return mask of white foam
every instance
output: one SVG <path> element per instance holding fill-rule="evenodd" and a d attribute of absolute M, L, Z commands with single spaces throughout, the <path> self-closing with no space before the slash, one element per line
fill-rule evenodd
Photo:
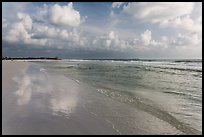
<path fill-rule="evenodd" d="M 97 114 L 93 112 L 90 112 L 92 115 L 97 116 Z"/>
<path fill-rule="evenodd" d="M 47 69 L 41 68 L 40 71 L 45 72 L 46 70 Z"/>
<path fill-rule="evenodd" d="M 111 124 L 113 129 L 120 135 L 122 135 L 122 133 L 117 129 L 115 127 L 113 123 L 107 119 L 105 119 L 107 122 Z"/>
<path fill-rule="evenodd" d="M 80 84 L 80 81 L 76 79 L 75 81 L 79 84 Z"/>

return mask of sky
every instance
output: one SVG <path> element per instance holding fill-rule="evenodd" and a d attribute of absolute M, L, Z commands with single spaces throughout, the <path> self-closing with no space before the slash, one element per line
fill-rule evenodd
<path fill-rule="evenodd" d="M 38 56 L 50 57 L 57 56 L 61 58 L 71 58 L 75 59 L 100 58 L 202 58 L 202 2 L 114 2 L 42 2 L 26 3 L 4 2 L 2 5 L 2 55 L 15 57 Z"/>

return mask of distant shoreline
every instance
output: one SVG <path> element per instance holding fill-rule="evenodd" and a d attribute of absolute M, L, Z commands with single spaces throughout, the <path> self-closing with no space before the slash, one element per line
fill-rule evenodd
<path fill-rule="evenodd" d="M 56 57 L 2 57 L 2 60 L 62 60 L 60 58 Z"/>

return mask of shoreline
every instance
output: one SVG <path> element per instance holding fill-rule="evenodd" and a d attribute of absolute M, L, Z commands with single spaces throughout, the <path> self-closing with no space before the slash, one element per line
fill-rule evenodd
<path fill-rule="evenodd" d="M 27 62 L 9 61 L 2 61 L 3 66 L 2 69 L 3 75 L 3 91 L 2 104 L 3 108 L 2 123 L 2 133 L 5 134 L 184 134 L 168 123 L 149 114 L 144 111 L 134 108 L 124 103 L 118 102 L 96 92 L 94 88 L 80 82 L 80 83 L 60 75 L 52 74 L 46 71 L 40 71 L 41 67 L 33 65 Z M 19 82 L 12 81 L 12 77 L 16 77 L 25 66 L 30 66 L 27 72 L 20 77 Z M 23 79 L 28 81 L 26 85 L 25 82 L 21 82 Z M 18 93 L 16 97 L 15 91 Z M 29 97 L 30 100 L 26 99 Z M 22 86 L 25 86 L 23 89 Z"/>
<path fill-rule="evenodd" d="M 4 59 L 1 61 L 24 61 L 37 60 L 37 61 L 40 60 L 44 61 L 49 60 L 53 61 L 51 60 L 56 61 L 61 60 L 63 59 Z"/>

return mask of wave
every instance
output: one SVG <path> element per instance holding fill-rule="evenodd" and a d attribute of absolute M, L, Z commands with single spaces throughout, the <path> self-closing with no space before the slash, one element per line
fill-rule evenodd
<path fill-rule="evenodd" d="M 173 62 L 201 62 L 202 64 L 202 59 L 189 59 L 185 60 L 176 60 Z"/>
<path fill-rule="evenodd" d="M 133 62 L 143 62 L 141 61 L 148 62 L 202 62 L 202 59 L 62 59 L 62 61 L 112 61 L 112 62 L 116 61 L 120 61 Z"/>
<path fill-rule="evenodd" d="M 200 95 L 193 94 L 189 93 L 180 92 L 176 91 L 164 91 L 163 93 L 171 94 L 176 95 L 190 97 L 188 99 L 192 100 L 193 102 L 197 102 L 198 103 L 202 102 L 202 100 L 200 97 L 199 99 Z"/>
<path fill-rule="evenodd" d="M 163 69 L 167 69 L 178 70 L 183 71 L 196 72 L 202 72 L 202 68 L 198 67 L 179 67 L 177 66 L 173 67 L 167 66 L 150 66 L 150 67 Z"/>
<path fill-rule="evenodd" d="M 167 93 L 172 94 L 181 95 L 195 97 L 199 97 L 199 95 L 197 95 L 189 93 L 185 93 L 177 91 L 165 91 L 162 93 Z"/>
<path fill-rule="evenodd" d="M 77 65 L 70 65 L 66 66 L 55 66 L 51 67 L 51 66 L 48 68 L 59 69 L 64 69 L 69 68 L 73 68 Z"/>
<path fill-rule="evenodd" d="M 81 62 L 86 61 L 90 61 L 92 60 L 82 59 L 62 59 L 62 61 L 63 61 L 67 62 L 65 61 L 72 62 Z"/>

